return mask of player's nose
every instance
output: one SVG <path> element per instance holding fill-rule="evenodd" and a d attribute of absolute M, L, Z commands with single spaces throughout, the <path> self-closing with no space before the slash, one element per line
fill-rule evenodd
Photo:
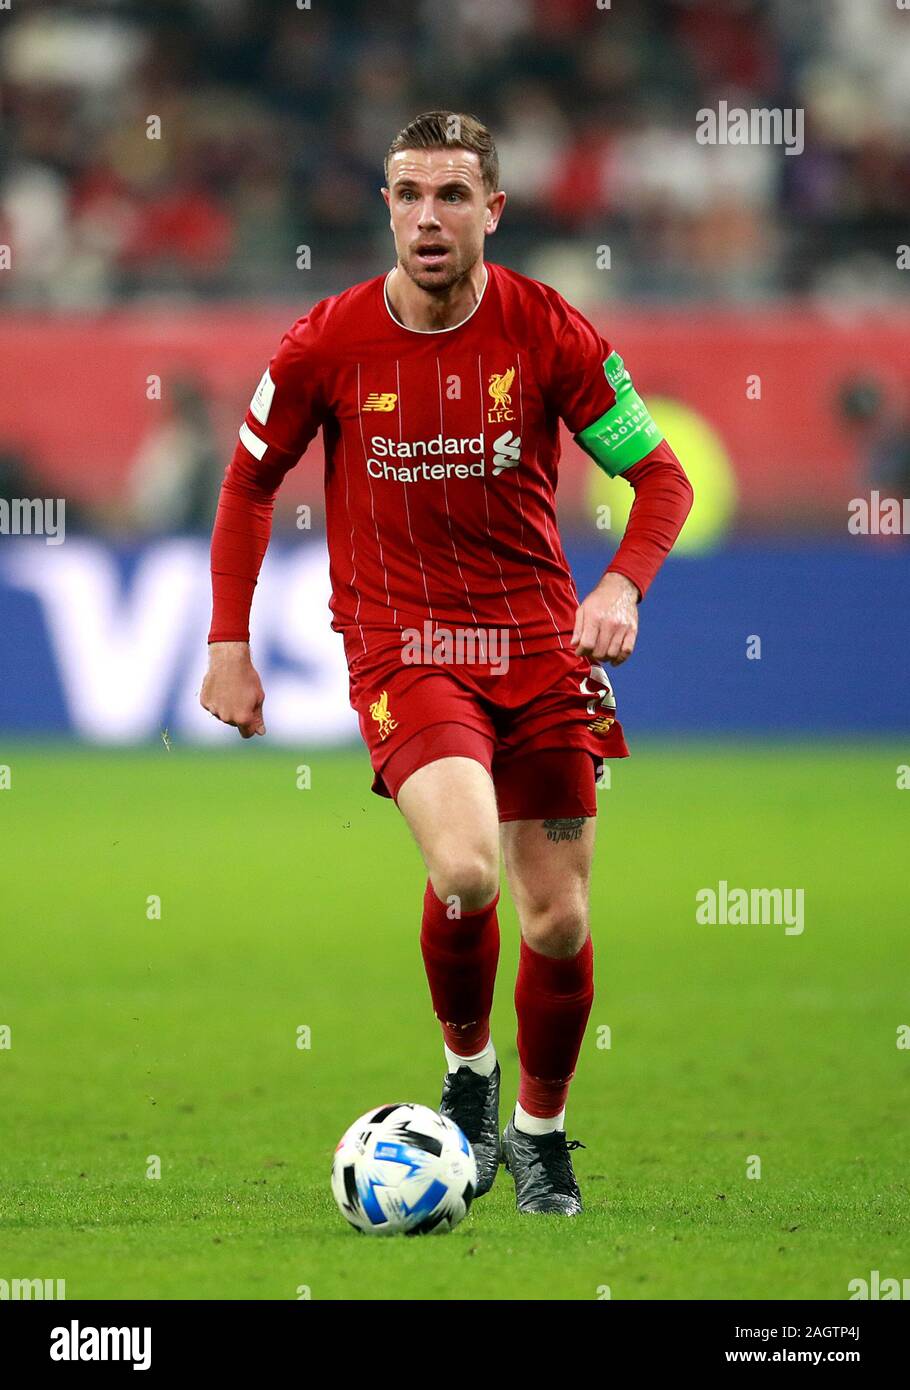
<path fill-rule="evenodd" d="M 431 199 L 427 199 L 424 203 L 421 209 L 420 217 L 418 223 L 418 227 L 422 230 L 434 228 L 438 228 L 441 224 L 435 210 L 435 206 Z"/>

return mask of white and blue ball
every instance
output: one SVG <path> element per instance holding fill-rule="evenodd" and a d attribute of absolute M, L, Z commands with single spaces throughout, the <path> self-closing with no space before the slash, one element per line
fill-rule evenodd
<path fill-rule="evenodd" d="M 452 1120 L 420 1104 L 394 1103 L 367 1112 L 351 1125 L 337 1145 L 333 1160 L 332 1189 L 341 1213 L 359 1231 L 372 1234 L 422 1234 L 451 1232 L 469 1211 L 477 1183 L 476 1161 L 471 1146 L 462 1131 Z"/>

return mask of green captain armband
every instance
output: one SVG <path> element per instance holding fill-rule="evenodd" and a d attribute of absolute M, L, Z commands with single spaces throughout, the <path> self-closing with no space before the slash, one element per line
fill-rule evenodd
<path fill-rule="evenodd" d="M 574 436 L 575 440 L 593 459 L 598 466 L 611 476 L 619 475 L 648 455 L 662 441 L 663 436 L 631 382 L 630 375 L 618 353 L 613 351 L 603 364 L 604 374 L 616 393 L 616 401 L 600 418 Z"/>

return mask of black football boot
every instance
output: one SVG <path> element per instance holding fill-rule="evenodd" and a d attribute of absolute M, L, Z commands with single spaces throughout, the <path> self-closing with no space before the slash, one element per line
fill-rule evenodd
<path fill-rule="evenodd" d="M 501 1158 L 501 1151 L 498 1126 L 501 1071 L 498 1060 L 494 1070 L 488 1078 L 477 1074 L 465 1065 L 445 1075 L 439 1112 L 453 1120 L 461 1129 L 472 1146 L 476 1161 L 478 1178 L 475 1199 L 487 1193 L 493 1185 Z"/>
<path fill-rule="evenodd" d="M 569 1151 L 586 1146 L 576 1140 L 567 1142 L 565 1131 L 559 1130 L 540 1135 L 527 1134 L 515 1128 L 513 1114 L 502 1135 L 503 1162 L 515 1181 L 517 1207 L 521 1213 L 558 1213 L 571 1216 L 582 1211 L 582 1202 Z"/>

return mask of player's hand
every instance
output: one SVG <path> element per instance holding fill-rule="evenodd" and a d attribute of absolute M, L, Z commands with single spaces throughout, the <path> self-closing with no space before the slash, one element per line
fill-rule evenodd
<path fill-rule="evenodd" d="M 608 572 L 577 609 L 572 644 L 577 654 L 598 661 L 606 661 L 615 666 L 622 664 L 634 650 L 638 629 L 638 612 L 639 590 L 627 577 L 615 572 Z"/>
<path fill-rule="evenodd" d="M 209 644 L 209 668 L 202 685 L 200 700 L 201 705 L 222 722 L 237 728 L 243 738 L 249 738 L 256 734 L 265 735 L 266 730 L 262 714 L 264 692 L 259 676 L 252 664 L 248 642 L 221 642 Z"/>

